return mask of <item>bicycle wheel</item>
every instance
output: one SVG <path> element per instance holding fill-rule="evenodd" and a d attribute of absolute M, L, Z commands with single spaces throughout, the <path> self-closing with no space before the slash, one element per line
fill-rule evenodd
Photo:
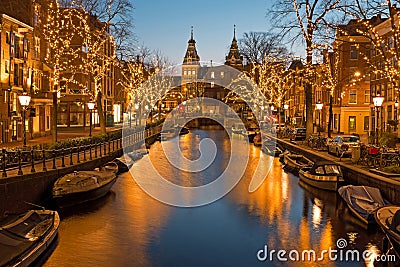
<path fill-rule="evenodd" d="M 373 168 L 375 167 L 375 157 L 369 156 L 368 156 L 366 161 L 368 166 L 368 167 Z"/>

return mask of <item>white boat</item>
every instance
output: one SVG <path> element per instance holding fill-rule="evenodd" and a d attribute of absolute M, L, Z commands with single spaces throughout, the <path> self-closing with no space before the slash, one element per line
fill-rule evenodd
<path fill-rule="evenodd" d="M 337 191 L 338 189 L 344 181 L 340 166 L 333 162 L 315 162 L 312 167 L 307 167 L 300 169 L 299 173 L 299 177 L 303 182 L 315 187 L 326 190 Z"/>

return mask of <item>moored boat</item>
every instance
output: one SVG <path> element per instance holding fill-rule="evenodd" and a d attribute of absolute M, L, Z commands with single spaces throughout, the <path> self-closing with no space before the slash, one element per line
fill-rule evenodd
<path fill-rule="evenodd" d="M 350 185 L 346 186 L 342 186 L 337 190 L 340 195 L 346 202 L 350 211 L 361 221 L 368 226 L 376 223 L 374 216 L 375 211 L 381 207 L 385 206 L 386 203 L 381 194 L 379 189 L 377 188 L 365 186 L 359 186 Z"/>
<path fill-rule="evenodd" d="M 340 166 L 335 163 L 331 162 L 315 162 L 312 167 L 307 167 L 300 169 L 299 174 L 299 178 L 304 182 L 312 186 L 322 189 L 327 190 L 336 191 L 344 181 Z"/>
<path fill-rule="evenodd" d="M 385 234 L 393 248 L 393 249 L 400 259 L 400 206 L 385 206 L 377 210 L 375 214 L 375 218 L 377 223 Z M 386 253 L 385 248 L 383 253 Z"/>
<path fill-rule="evenodd" d="M 17 216 L 9 215 L 1 225 L 0 228 L 0 266 L 28 266 L 33 263 L 36 259 L 46 251 L 52 243 L 57 235 L 60 221 L 59 215 L 56 211 L 46 210 L 31 210 L 21 215 Z"/>
<path fill-rule="evenodd" d="M 261 146 L 262 144 L 262 137 L 260 132 L 258 133 L 257 133 L 253 139 L 253 144 L 256 146 Z"/>
<path fill-rule="evenodd" d="M 285 169 L 286 170 L 294 173 L 297 174 L 301 168 L 313 166 L 314 162 L 304 156 L 299 154 L 287 153 L 283 155 L 283 161 L 285 165 L 284 167 Z"/>
<path fill-rule="evenodd" d="M 116 173 L 112 171 L 76 171 L 76 172 L 68 174 L 58 179 L 55 183 L 52 190 L 53 197 L 56 201 L 59 207 L 68 207 L 97 199 L 107 194 L 117 179 Z"/>
<path fill-rule="evenodd" d="M 278 157 L 282 152 L 282 150 L 280 148 L 275 142 L 269 140 L 264 142 L 263 141 L 262 147 L 261 149 L 263 153 L 276 157 Z"/>
<path fill-rule="evenodd" d="M 129 171 L 129 170 L 132 166 L 134 162 L 129 158 L 124 156 L 122 156 L 122 157 L 114 159 L 113 163 L 114 161 L 117 164 L 118 168 L 118 172 L 117 174 Z"/>

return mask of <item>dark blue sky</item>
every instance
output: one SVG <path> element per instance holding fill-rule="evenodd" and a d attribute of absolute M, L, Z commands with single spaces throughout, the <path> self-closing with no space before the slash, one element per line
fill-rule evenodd
<path fill-rule="evenodd" d="M 143 44 L 152 49 L 158 49 L 174 63 L 178 64 L 182 63 L 183 57 L 187 47 L 187 42 L 190 36 L 190 30 L 192 25 L 194 28 L 194 35 L 196 42 L 198 52 L 202 61 L 224 62 L 225 56 L 228 52 L 233 35 L 233 25 L 237 24 L 237 37 L 240 38 L 243 32 L 256 31 L 266 31 L 270 26 L 269 22 L 266 17 L 267 8 L 272 4 L 273 0 L 252 0 L 248 1 L 240 0 L 205 0 L 199 1 L 177 0 L 133 0 L 134 8 L 134 18 L 135 32 L 138 38 L 138 43 Z"/>

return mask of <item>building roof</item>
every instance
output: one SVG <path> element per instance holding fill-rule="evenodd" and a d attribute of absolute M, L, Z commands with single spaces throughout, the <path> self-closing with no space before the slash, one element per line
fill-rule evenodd
<path fill-rule="evenodd" d="M 191 37 L 189 41 L 188 42 L 188 46 L 183 62 L 185 64 L 199 64 L 200 58 L 197 52 L 196 47 L 196 42 L 193 37 L 193 26 L 191 32 Z"/>

